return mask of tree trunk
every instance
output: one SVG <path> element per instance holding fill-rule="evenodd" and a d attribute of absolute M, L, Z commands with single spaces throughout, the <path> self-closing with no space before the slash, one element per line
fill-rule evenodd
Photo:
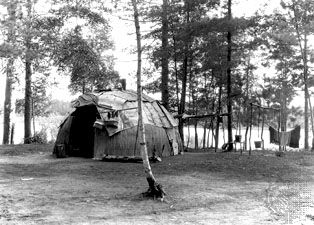
<path fill-rule="evenodd" d="M 11 101 L 12 94 L 13 74 L 13 67 L 14 61 L 13 57 L 11 57 L 8 59 L 7 68 L 7 74 L 5 92 L 4 111 L 3 130 L 3 144 L 9 144 L 10 131 L 11 117 L 12 106 Z"/>
<path fill-rule="evenodd" d="M 184 55 L 186 55 L 184 59 L 183 66 L 183 71 L 182 86 L 181 95 L 179 111 L 179 115 L 183 115 L 185 111 L 186 94 L 187 82 L 187 73 L 188 61 L 187 54 Z M 179 130 L 181 138 L 184 144 L 184 137 L 183 128 L 184 122 L 182 118 L 180 118 L 179 121 Z"/>
<path fill-rule="evenodd" d="M 299 26 L 299 22 L 297 18 L 298 14 L 295 3 L 297 2 L 293 2 L 292 7 L 292 8 L 294 15 L 294 26 L 296 31 L 302 58 L 303 62 L 303 71 L 304 91 L 304 141 L 304 149 L 307 150 L 309 149 L 309 144 L 308 140 L 309 136 L 309 123 L 308 119 L 309 115 L 308 114 L 308 101 L 309 97 L 308 94 L 308 71 L 307 44 L 307 39 L 308 31 L 305 31 L 303 35 L 304 35 L 304 48 L 302 45 L 301 34 Z M 306 19 L 307 15 L 306 10 L 304 16 Z"/>
<path fill-rule="evenodd" d="M 220 114 L 221 110 L 221 103 L 222 87 L 221 83 L 220 81 L 219 88 L 218 101 L 217 112 L 216 112 L 217 114 L 216 121 L 217 119 L 216 123 L 215 140 L 215 152 L 217 151 L 219 142 L 219 135 L 220 131 L 219 133 L 220 121 L 220 117 L 218 115 Z"/>
<path fill-rule="evenodd" d="M 31 109 L 32 114 L 33 126 L 33 134 L 35 135 L 36 132 L 35 121 L 34 106 L 34 101 L 32 98 L 32 111 Z"/>
<path fill-rule="evenodd" d="M 195 140 L 194 138 L 195 142 L 195 150 L 199 149 L 198 148 L 198 135 L 197 126 L 198 122 L 196 118 L 195 121 L 194 125 L 195 133 Z"/>
<path fill-rule="evenodd" d="M 169 110 L 169 92 L 168 88 L 169 78 L 169 67 L 168 63 L 169 59 L 168 46 L 168 17 L 167 19 L 168 11 L 168 0 L 163 0 L 162 21 L 162 60 L 161 65 L 162 69 L 161 73 L 161 88 L 162 102 L 164 107 L 168 110 Z"/>
<path fill-rule="evenodd" d="M 312 144 L 311 151 L 314 151 L 314 121 L 313 114 L 313 110 L 311 102 L 311 97 L 308 92 L 309 99 L 308 97 L 309 103 L 310 112 L 311 118 L 311 122 L 312 138 Z"/>
<path fill-rule="evenodd" d="M 203 135 L 203 149 L 206 149 L 206 128 L 208 123 L 207 118 L 205 121 Z M 205 97 L 207 106 L 206 107 L 206 112 L 210 111 L 209 110 L 209 100 L 208 93 L 205 91 Z M 206 91 L 207 83 L 207 77 L 205 72 L 204 75 L 204 91 L 205 89 Z M 210 91 L 209 89 L 208 91 Z"/>
<path fill-rule="evenodd" d="M 137 71 L 137 84 L 138 106 L 138 134 L 140 145 L 140 149 L 141 155 L 143 162 L 144 169 L 149 186 L 149 188 L 146 195 L 152 197 L 157 197 L 163 199 L 165 193 L 164 192 L 161 185 L 157 183 L 153 175 L 150 165 L 147 150 L 147 146 L 145 136 L 145 129 L 143 121 L 143 113 L 142 96 L 141 73 L 141 55 L 142 51 L 141 42 L 141 36 L 140 32 L 139 17 L 137 5 L 137 0 L 132 0 L 132 2 L 134 13 L 134 20 L 136 32 L 137 48 L 137 58 L 138 62 Z"/>
<path fill-rule="evenodd" d="M 11 145 L 14 144 L 14 140 L 15 128 L 15 123 L 12 123 L 11 129 L 10 142 Z"/>
<path fill-rule="evenodd" d="M 211 137 L 212 135 L 211 142 L 211 148 L 213 148 L 214 144 L 213 146 L 215 135 L 214 122 L 214 118 L 211 118 L 211 125 L 210 123 L 211 131 Z M 214 112 L 215 108 L 215 100 L 213 97 L 212 102 L 212 112 Z"/>
<path fill-rule="evenodd" d="M 186 147 L 189 148 L 190 140 L 190 119 L 188 119 L 186 123 L 188 127 L 188 136 L 187 143 Z"/>
<path fill-rule="evenodd" d="M 12 91 L 14 67 L 14 56 L 10 55 L 7 63 L 6 74 L 5 98 L 4 104 L 4 108 L 3 129 L 3 139 L 2 143 L 5 144 L 9 144 L 10 131 L 11 117 L 12 105 L 11 101 L 12 95 Z M 17 6 L 15 1 L 12 1 L 9 5 L 8 7 L 10 26 L 7 37 L 8 41 L 11 45 L 14 45 L 15 43 L 16 38 L 15 34 L 16 12 L 16 6 Z"/>
<path fill-rule="evenodd" d="M 253 119 L 253 106 L 251 102 L 250 105 L 250 117 L 249 132 L 250 130 L 249 139 L 249 155 L 251 155 L 252 148 L 251 145 L 252 129 Z M 279 138 L 279 133 L 278 136 Z"/>
<path fill-rule="evenodd" d="M 304 38 L 304 50 L 303 54 L 304 66 L 304 97 L 305 95 L 304 101 L 305 105 L 304 110 L 304 131 L 305 133 L 304 138 L 305 136 L 304 143 L 304 147 L 307 151 L 309 148 L 309 141 L 308 143 L 309 135 L 309 126 L 308 103 L 309 99 L 308 92 L 308 77 L 307 58 L 307 37 L 305 33 Z"/>
<path fill-rule="evenodd" d="M 175 74 L 176 90 L 176 97 L 178 110 L 178 114 L 180 114 L 179 110 L 180 106 L 179 91 L 179 86 L 178 69 L 177 62 L 176 45 L 176 39 L 174 35 L 173 36 L 173 40 L 174 56 L 174 64 Z"/>
<path fill-rule="evenodd" d="M 26 68 L 25 81 L 25 93 L 24 116 L 24 136 L 25 142 L 26 144 L 31 136 L 31 98 L 32 94 L 31 87 L 31 63 L 27 58 L 27 62 L 25 64 Z"/>
<path fill-rule="evenodd" d="M 280 90 L 281 88 L 280 94 L 280 98 L 281 112 L 281 121 L 280 128 L 281 126 L 281 131 L 286 131 L 286 107 L 287 109 L 286 102 L 286 92 L 285 75 L 283 71 L 282 74 L 281 72 L 282 77 L 279 76 L 280 81 L 281 79 L 281 83 Z"/>
<path fill-rule="evenodd" d="M 183 66 L 182 85 L 181 95 L 179 111 L 179 115 L 183 115 L 183 114 L 185 111 L 186 93 L 187 84 L 188 70 L 188 55 L 189 47 L 188 40 L 186 40 L 184 55 Z M 184 144 L 183 122 L 183 118 L 179 119 L 179 130 L 181 138 Z M 187 2 L 185 2 L 186 11 L 187 15 L 186 14 L 186 19 L 187 25 L 190 21 L 190 16 L 189 7 L 189 3 Z"/>
<path fill-rule="evenodd" d="M 203 131 L 203 149 L 206 149 L 206 138 L 207 130 L 206 132 L 208 122 L 206 118 Z"/>
<path fill-rule="evenodd" d="M 248 115 L 249 111 L 249 101 L 248 103 L 249 98 L 250 80 L 249 81 L 250 69 L 250 55 L 249 55 L 247 63 L 246 74 L 246 84 L 245 95 L 244 108 L 245 106 L 244 113 L 246 115 Z M 244 150 L 247 150 L 248 148 L 248 141 L 247 137 L 249 128 L 250 120 L 247 116 L 245 120 L 246 124 L 245 138 L 244 145 Z"/>
<path fill-rule="evenodd" d="M 24 143 L 28 143 L 29 139 L 31 136 L 31 99 L 32 97 L 31 80 L 32 73 L 31 68 L 31 57 L 30 53 L 31 41 L 30 31 L 31 19 L 31 14 L 32 4 L 31 0 L 27 0 L 27 14 L 28 18 L 27 25 L 27 31 L 25 43 L 26 50 L 25 55 L 25 95 L 24 116 Z"/>
<path fill-rule="evenodd" d="M 231 89 L 231 64 L 232 44 L 232 35 L 231 31 L 228 31 L 227 36 L 228 47 L 227 48 L 227 102 L 228 122 L 227 126 L 228 132 L 228 143 L 232 143 L 233 141 L 232 128 L 232 108 Z M 232 5 L 232 0 L 228 0 L 228 20 L 231 21 L 232 17 L 231 7 Z M 230 146 L 229 144 L 228 150 L 232 150 L 233 146 L 232 144 Z"/>

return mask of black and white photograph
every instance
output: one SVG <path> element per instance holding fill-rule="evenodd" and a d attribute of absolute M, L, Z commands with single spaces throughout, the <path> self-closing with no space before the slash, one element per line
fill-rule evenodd
<path fill-rule="evenodd" d="M 0 0 L 0 225 L 8 225 L 314 225 L 314 0 Z"/>

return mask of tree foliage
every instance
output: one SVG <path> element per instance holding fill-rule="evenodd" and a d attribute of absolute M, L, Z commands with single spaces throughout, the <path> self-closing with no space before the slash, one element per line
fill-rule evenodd
<path fill-rule="evenodd" d="M 119 77 L 117 72 L 113 68 L 114 64 L 113 57 L 108 54 L 104 54 L 105 51 L 113 48 L 113 44 L 109 36 L 110 27 L 107 21 L 102 15 L 101 13 L 96 11 L 100 6 L 91 8 L 86 6 L 89 1 L 82 1 L 74 3 L 70 2 L 63 3 L 56 1 L 57 10 L 55 8 L 52 12 L 57 20 L 61 22 L 59 25 L 62 32 L 59 36 L 58 44 L 54 47 L 53 56 L 54 62 L 58 67 L 60 71 L 69 73 L 71 77 L 70 89 L 75 93 L 79 92 L 83 93 L 93 91 L 97 89 L 104 89 L 110 85 L 116 83 Z M 74 27 L 67 27 L 66 24 L 74 20 Z"/>
<path fill-rule="evenodd" d="M 118 74 L 114 71 L 113 66 L 113 57 L 109 56 L 105 56 L 106 63 L 103 61 L 104 57 L 102 57 L 93 49 L 91 45 L 88 41 L 83 38 L 79 31 L 75 30 L 74 32 L 70 33 L 64 37 L 56 50 L 56 64 L 59 65 L 59 68 L 64 71 L 67 69 L 70 71 L 71 81 L 70 87 L 73 92 L 91 92 L 96 89 L 103 89 L 105 88 L 118 79 Z"/>

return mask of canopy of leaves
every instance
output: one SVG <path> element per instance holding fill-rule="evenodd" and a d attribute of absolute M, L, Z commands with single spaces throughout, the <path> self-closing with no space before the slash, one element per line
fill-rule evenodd
<path fill-rule="evenodd" d="M 48 83 L 47 81 L 47 77 L 45 76 L 40 76 L 40 75 L 36 77 L 35 78 L 34 82 L 32 82 L 32 108 L 31 112 L 32 116 L 48 116 L 50 112 L 47 110 L 51 102 L 51 96 L 48 96 L 46 91 Z M 15 109 L 16 113 L 23 114 L 24 112 L 24 106 L 25 100 L 23 99 L 17 99 L 15 103 Z"/>
<path fill-rule="evenodd" d="M 101 56 L 96 52 L 95 52 L 90 43 L 83 39 L 79 32 L 77 30 L 71 33 L 70 33 L 63 38 L 54 55 L 55 55 L 56 64 L 58 65 L 60 69 L 64 71 L 69 70 L 71 77 L 71 83 L 70 87 L 73 92 L 81 92 L 92 91 L 95 89 L 103 89 L 114 82 L 118 79 L 118 74 L 113 69 L 113 58 L 109 57 L 105 58 L 107 59 L 106 64 L 103 62 Z"/>
<path fill-rule="evenodd" d="M 113 69 L 114 63 L 113 56 L 104 53 L 114 47 L 109 35 L 110 31 L 110 27 L 107 21 L 103 16 L 100 10 L 107 11 L 101 1 L 93 1 L 83 0 L 74 2 L 70 1 L 55 1 L 54 7 L 51 13 L 59 22 L 60 30 L 53 52 L 54 63 L 62 72 L 70 75 L 71 79 L 70 89 L 74 92 L 89 92 L 98 89 L 103 89 L 115 83 L 119 76 L 117 72 Z"/>

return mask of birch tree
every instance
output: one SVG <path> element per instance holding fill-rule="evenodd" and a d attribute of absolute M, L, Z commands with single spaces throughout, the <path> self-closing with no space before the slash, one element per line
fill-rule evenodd
<path fill-rule="evenodd" d="M 140 145 L 140 149 L 141 155 L 143 162 L 144 169 L 149 186 L 149 188 L 146 194 L 147 196 L 160 198 L 163 199 L 165 193 L 163 190 L 162 185 L 157 183 L 152 171 L 149 161 L 147 150 L 147 147 L 145 135 L 145 129 L 143 121 L 143 107 L 142 96 L 141 73 L 141 66 L 142 58 L 141 53 L 142 53 L 140 28 L 139 19 L 138 4 L 137 0 L 132 0 L 133 12 L 135 28 L 136 32 L 137 48 L 137 84 L 138 106 L 138 134 Z"/>

